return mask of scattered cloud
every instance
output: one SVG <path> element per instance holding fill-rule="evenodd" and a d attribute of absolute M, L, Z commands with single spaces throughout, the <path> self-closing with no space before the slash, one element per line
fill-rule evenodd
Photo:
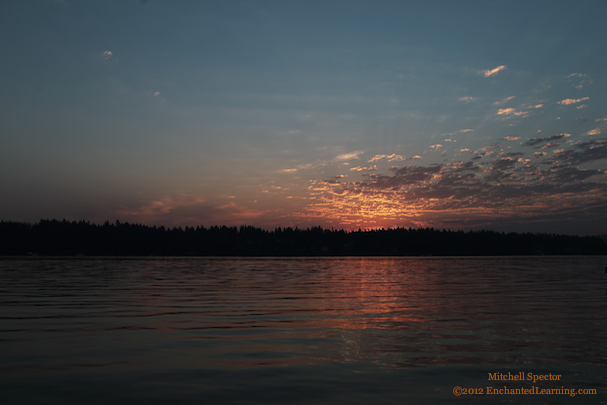
<path fill-rule="evenodd" d="M 588 179 L 600 179 L 607 171 L 600 169 L 580 169 L 575 165 L 607 158 L 607 139 L 598 139 L 577 144 L 572 149 L 554 149 L 550 155 L 545 151 L 536 151 L 532 153 L 499 151 L 491 162 L 476 162 L 477 155 L 468 161 L 420 166 L 393 167 L 388 170 L 388 174 L 376 173 L 365 174 L 360 181 L 340 182 L 333 180 L 312 181 L 310 190 L 317 199 L 307 206 L 305 215 L 327 218 L 337 218 L 344 223 L 353 223 L 403 226 L 402 219 L 436 220 L 448 212 L 450 220 L 455 224 L 460 217 L 464 224 L 476 215 L 491 216 L 492 220 L 515 221 L 523 222 L 531 218 L 538 221 L 551 217 L 558 217 L 570 212 L 599 211 L 607 208 L 607 183 Z M 564 133 L 549 137 L 532 139 L 521 143 L 527 146 L 537 146 L 543 149 L 555 148 L 561 144 L 555 141 L 571 136 Z M 485 156 L 494 153 L 488 149 L 500 149 L 498 144 L 480 148 Z"/>
<path fill-rule="evenodd" d="M 575 99 L 564 99 L 558 102 L 558 104 L 564 105 L 568 105 L 578 103 L 589 99 L 589 97 L 583 97 L 585 98 Z"/>
<path fill-rule="evenodd" d="M 476 99 L 476 97 L 468 96 L 466 96 L 459 99 L 459 100 L 467 103 L 470 102 L 475 101 Z"/>
<path fill-rule="evenodd" d="M 503 137 L 498 140 L 501 140 L 512 141 L 520 139 L 520 137 L 512 136 L 505 136 L 507 137 Z"/>
<path fill-rule="evenodd" d="M 113 55 L 113 53 L 111 51 L 107 50 L 103 52 L 102 51 L 101 57 L 107 60 L 108 59 L 110 59 Z"/>
<path fill-rule="evenodd" d="M 506 67 L 505 65 L 501 65 L 493 69 L 487 70 L 481 70 L 479 73 L 486 77 L 494 76 L 495 75 L 502 70 L 506 69 Z"/>
<path fill-rule="evenodd" d="M 433 149 L 437 149 L 442 147 L 444 145 L 440 144 L 436 144 L 434 145 L 430 145 L 430 148 Z"/>
<path fill-rule="evenodd" d="M 156 96 L 160 95 L 160 92 L 155 92 L 153 93 L 155 97 Z"/>

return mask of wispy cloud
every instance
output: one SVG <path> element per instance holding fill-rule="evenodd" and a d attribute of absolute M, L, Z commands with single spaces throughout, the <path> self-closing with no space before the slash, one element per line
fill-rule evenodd
<path fill-rule="evenodd" d="M 372 166 L 360 167 L 355 167 L 349 169 L 352 171 L 373 171 L 377 170 L 376 164 Z"/>
<path fill-rule="evenodd" d="M 529 114 L 529 112 L 527 111 L 517 111 L 513 108 L 506 108 L 504 109 L 499 109 L 497 113 L 497 115 L 508 116 L 512 115 L 513 116 L 525 116 Z"/>
<path fill-rule="evenodd" d="M 457 134 L 464 133 L 474 132 L 474 130 L 472 129 L 463 129 L 454 132 L 448 133 L 444 133 L 441 135 L 446 136 L 452 136 Z"/>
<path fill-rule="evenodd" d="M 359 155 L 363 154 L 365 152 L 362 150 L 352 152 L 336 156 L 334 159 L 336 161 L 343 161 L 355 159 L 359 159 Z"/>
<path fill-rule="evenodd" d="M 583 81 L 579 84 L 574 87 L 577 89 L 582 89 L 582 88 L 590 85 L 594 83 L 594 79 L 590 79 L 586 81 Z"/>
<path fill-rule="evenodd" d="M 508 97 L 500 101 L 497 101 L 493 103 L 496 105 L 502 104 L 515 98 L 515 96 L 512 96 Z"/>
<path fill-rule="evenodd" d="M 501 65 L 493 69 L 487 70 L 481 70 L 479 73 L 486 77 L 494 76 L 495 75 L 502 70 L 506 69 L 506 67 L 505 65 Z"/>
<path fill-rule="evenodd" d="M 564 99 L 558 102 L 558 104 L 564 105 L 568 105 L 578 103 L 589 99 L 589 97 L 583 97 L 585 98 L 575 99 Z"/>
<path fill-rule="evenodd" d="M 107 50 L 103 52 L 102 51 L 101 57 L 107 60 L 108 59 L 110 59 L 113 55 L 113 53 L 111 51 Z"/>
<path fill-rule="evenodd" d="M 527 146 L 533 146 L 538 145 L 545 142 L 557 141 L 561 139 L 566 138 L 571 136 L 571 134 L 566 133 L 563 133 L 555 135 L 549 137 L 528 139 L 530 140 L 525 142 L 521 142 L 522 145 Z"/>
<path fill-rule="evenodd" d="M 507 137 L 503 137 L 498 140 L 501 140 L 512 141 L 520 139 L 520 137 L 512 136 L 505 136 Z"/>
<path fill-rule="evenodd" d="M 468 103 L 466 102 L 471 102 L 476 100 L 476 97 L 468 96 L 464 96 L 466 97 L 462 97 L 458 100 Z"/>

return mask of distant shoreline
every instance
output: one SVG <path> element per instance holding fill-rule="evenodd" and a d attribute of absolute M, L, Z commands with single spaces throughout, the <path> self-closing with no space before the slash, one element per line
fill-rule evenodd
<path fill-rule="evenodd" d="M 374 256 L 370 255 L 362 256 L 60 256 L 20 255 L 16 256 L 0 255 L 0 261 L 21 260 L 25 261 L 29 260 L 33 261 L 38 260 L 134 260 L 158 260 L 167 259 L 171 260 L 180 259 L 186 260 L 199 259 L 215 259 L 219 260 L 228 259 L 256 259 L 260 260 L 289 259 L 304 259 L 308 260 L 319 259 L 356 259 L 375 258 L 398 259 L 465 259 L 486 258 L 490 259 L 507 258 L 553 258 L 598 257 L 607 256 L 607 254 L 599 255 L 522 255 L 500 256 L 479 255 L 475 256 Z"/>
<path fill-rule="evenodd" d="M 427 228 L 402 228 L 347 232 L 343 230 L 327 229 L 316 227 L 305 229 L 279 228 L 269 231 L 250 226 L 232 227 L 204 227 L 168 228 L 116 222 L 97 225 L 82 221 L 42 220 L 36 224 L 0 221 L 0 256 L 43 257 L 221 257 L 456 257 L 565 256 L 607 255 L 607 244 L 604 236 L 579 236 L 536 233 L 502 233 L 488 230 L 472 231 L 456 231 Z"/>

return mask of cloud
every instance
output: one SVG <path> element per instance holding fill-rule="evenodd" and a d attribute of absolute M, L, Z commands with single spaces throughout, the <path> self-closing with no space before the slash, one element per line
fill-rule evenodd
<path fill-rule="evenodd" d="M 113 53 L 111 51 L 107 50 L 103 52 L 102 51 L 101 57 L 107 60 L 108 59 L 110 59 L 113 55 Z"/>
<path fill-rule="evenodd" d="M 338 161 L 342 161 L 354 159 L 359 159 L 359 155 L 365 152 L 362 150 L 352 152 L 336 156 L 333 160 Z"/>
<path fill-rule="evenodd" d="M 536 159 L 538 159 L 546 155 L 548 153 L 546 152 L 536 152 L 533 154 L 533 158 Z"/>
<path fill-rule="evenodd" d="M 254 210 L 237 204 L 233 201 L 226 204 L 224 200 L 220 202 L 209 202 L 205 198 L 188 195 L 180 192 L 175 195 L 168 195 L 161 198 L 145 201 L 130 207 L 122 207 L 110 212 L 112 216 L 131 223 L 160 224 L 172 226 L 213 225 L 241 225 L 243 221 L 249 221 L 262 215 L 265 211 Z M 230 200 L 234 196 L 225 196 Z"/>
<path fill-rule="evenodd" d="M 506 69 L 506 66 L 502 65 L 490 70 L 481 70 L 479 73 L 483 75 L 485 77 L 489 77 L 495 75 L 502 70 Z"/>
<path fill-rule="evenodd" d="M 546 142 L 555 141 L 568 137 L 572 136 L 571 135 L 567 133 L 563 133 L 561 134 L 560 134 L 548 137 L 540 138 L 534 138 L 522 143 L 521 144 L 525 146 L 533 146 Z"/>
<path fill-rule="evenodd" d="M 394 154 L 388 155 L 382 154 L 378 154 L 367 161 L 370 163 L 383 159 L 388 159 L 389 162 L 396 161 L 402 161 L 406 160 L 406 157 L 401 155 Z"/>
<path fill-rule="evenodd" d="M 153 93 L 155 97 L 156 96 L 160 95 L 160 92 L 155 92 Z"/>
<path fill-rule="evenodd" d="M 450 136 L 455 135 L 461 133 L 475 132 L 474 131 L 473 129 L 463 129 L 454 132 L 448 133 L 444 133 L 441 135 L 446 136 Z"/>
<path fill-rule="evenodd" d="M 501 140 L 512 141 L 520 139 L 520 137 L 510 136 L 505 136 L 507 137 L 503 137 L 498 140 Z"/>
<path fill-rule="evenodd" d="M 437 149 L 442 147 L 444 145 L 440 144 L 436 144 L 434 145 L 430 145 L 430 148 L 433 149 Z"/>
<path fill-rule="evenodd" d="M 410 158 L 411 160 L 416 159 L 422 159 L 422 157 L 418 155 L 416 155 Z"/>
<path fill-rule="evenodd" d="M 377 170 L 377 168 L 374 164 L 373 166 L 359 167 L 355 167 L 349 169 L 352 171 L 372 171 Z"/>
<path fill-rule="evenodd" d="M 496 167 L 501 168 L 508 168 L 512 167 L 517 163 L 523 160 L 520 158 L 504 157 L 506 158 L 497 159 L 492 161 L 491 164 Z"/>
<path fill-rule="evenodd" d="M 475 101 L 476 99 L 475 97 L 467 96 L 463 97 L 458 100 L 468 103 L 467 102 Z"/>
<path fill-rule="evenodd" d="M 573 165 L 600 160 L 607 158 L 607 139 L 597 139 L 577 144 L 574 149 L 570 149 L 555 151 L 555 154 L 550 159 L 553 164 L 560 162 Z"/>
<path fill-rule="evenodd" d="M 513 108 L 506 108 L 504 109 L 499 109 L 497 113 L 499 115 L 510 116 L 508 115 L 520 116 L 524 116 L 529 114 L 529 112 L 525 111 L 517 111 Z"/>
<path fill-rule="evenodd" d="M 508 97 L 502 100 L 503 101 L 497 101 L 493 103 L 496 105 L 502 104 L 504 103 L 515 98 L 515 96 L 511 96 L 509 97 Z"/>
<path fill-rule="evenodd" d="M 522 156 L 526 155 L 522 152 L 511 152 L 509 153 L 505 152 L 501 152 L 497 154 L 496 153 L 496 157 L 509 157 Z"/>
<path fill-rule="evenodd" d="M 551 148 L 558 147 L 561 145 L 559 142 L 550 142 L 552 143 L 548 143 L 542 146 L 541 149 L 547 149 Z"/>
<path fill-rule="evenodd" d="M 535 165 L 516 166 L 523 158 L 494 159 L 491 167 L 484 168 L 475 162 L 457 162 L 445 165 L 434 165 L 429 167 L 411 166 L 390 170 L 393 175 L 371 174 L 362 180 L 353 182 L 313 181 L 311 189 L 319 199 L 309 205 L 302 215 L 338 219 L 342 223 L 372 226 L 405 226 L 413 221 L 439 221 L 434 223 L 444 224 L 445 220 L 461 227 L 477 216 L 481 216 L 484 226 L 500 219 L 506 222 L 519 221 L 523 223 L 530 218 L 538 221 L 573 213 L 601 210 L 607 207 L 607 183 L 583 182 L 591 177 L 603 175 L 605 171 L 556 165 L 542 171 Z"/>
<path fill-rule="evenodd" d="M 583 81 L 579 84 L 574 87 L 577 89 L 581 89 L 586 86 L 593 84 L 594 80 L 595 79 L 590 79 L 586 81 Z"/>
<path fill-rule="evenodd" d="M 587 134 L 588 135 L 596 135 L 601 134 L 603 129 L 601 128 L 596 128 L 596 129 L 588 131 Z"/>
<path fill-rule="evenodd" d="M 558 104 L 564 105 L 568 105 L 578 103 L 589 99 L 589 97 L 583 97 L 585 98 L 575 99 L 564 99 L 558 102 Z"/>

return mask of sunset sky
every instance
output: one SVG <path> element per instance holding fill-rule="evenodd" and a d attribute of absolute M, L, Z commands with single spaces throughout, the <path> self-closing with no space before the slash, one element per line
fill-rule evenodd
<path fill-rule="evenodd" d="M 348 229 L 392 227 L 423 227 L 588 234 L 607 234 L 607 2 L 603 1 L 297 1 L 3 1 L 0 5 L 0 220 L 36 222 L 41 219 L 104 220 L 171 226 L 251 225 L 265 228 L 322 226 Z"/>

